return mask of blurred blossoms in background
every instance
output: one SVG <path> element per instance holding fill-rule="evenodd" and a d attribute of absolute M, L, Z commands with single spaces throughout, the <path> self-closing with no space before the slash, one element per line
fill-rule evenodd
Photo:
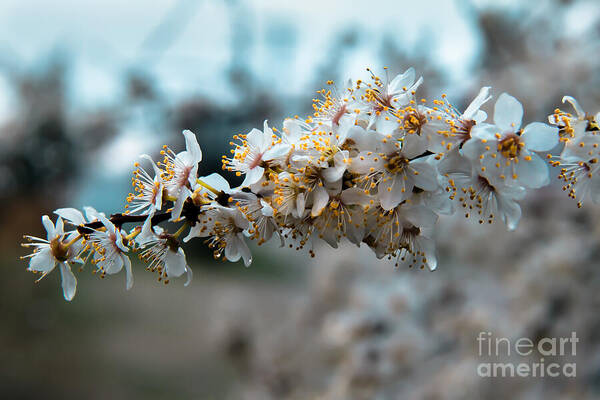
<path fill-rule="evenodd" d="M 481 223 L 491 223 L 499 217 L 511 231 L 517 227 L 521 214 L 520 201 L 528 190 L 550 184 L 546 157 L 551 165 L 561 167 L 560 175 L 570 196 L 581 200 L 589 194 L 594 202 L 600 199 L 600 182 L 596 176 L 599 148 L 597 117 L 589 116 L 570 96 L 563 99 L 574 105 L 576 116 L 557 109 L 549 118 L 550 125 L 535 121 L 522 127 L 523 107 L 517 99 L 503 92 L 497 99 L 491 123 L 481 107 L 492 98 L 490 87 L 484 87 L 464 111 L 457 110 L 444 95 L 430 102 L 416 93 L 422 82 L 412 67 L 395 78 L 385 80 L 372 73 L 369 81 L 352 81 L 340 91 L 330 80 L 328 88 L 318 92 L 319 98 L 313 100 L 313 115 L 286 119 L 281 130 L 264 122 L 263 129 L 234 136 L 230 157 L 223 156 L 223 169 L 244 177 L 241 187 L 231 188 L 226 179 L 217 174 L 197 176 L 202 153 L 194 133 L 184 130 L 186 149 L 178 154 L 165 146 L 162 161 L 155 163 L 147 154 L 142 156 L 151 166 L 150 173 L 137 163 L 133 178 L 134 192 L 127 197 L 127 211 L 108 217 L 88 209 L 85 216 L 75 209 L 59 209 L 56 228 L 46 215 L 43 219 L 48 240 L 29 237 L 25 246 L 33 247 L 29 269 L 47 275 L 59 262 L 66 300 L 74 298 L 76 283 L 69 264 L 90 262 L 102 276 L 126 270 L 126 288 L 133 284 L 129 254 L 137 253 L 164 282 L 187 273 L 187 285 L 193 276 L 181 244 L 198 237 L 205 238 L 215 257 L 235 261 L 242 259 L 247 267 L 253 261 L 246 241 L 255 240 L 259 245 L 276 236 L 283 245 L 306 250 L 314 257 L 315 244 L 321 240 L 335 248 L 342 241 L 370 247 L 377 257 L 393 259 L 396 266 L 436 269 L 438 264 L 433 235 L 438 216 L 462 208 L 467 217 L 474 216 Z M 172 233 L 158 225 L 169 221 L 179 224 Z M 76 227 L 73 231 L 63 232 L 63 217 Z M 560 155 L 543 154 L 551 151 L 560 143 L 565 144 Z"/>

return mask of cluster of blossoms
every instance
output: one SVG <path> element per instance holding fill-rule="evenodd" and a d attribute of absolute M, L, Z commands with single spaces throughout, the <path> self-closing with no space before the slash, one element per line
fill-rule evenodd
<path fill-rule="evenodd" d="M 576 116 L 558 109 L 549 118 L 550 123 L 559 127 L 560 141 L 565 144 L 559 157 L 551 157 L 550 164 L 561 169 L 558 178 L 564 182 L 563 190 L 567 191 L 570 197 L 578 201 L 577 205 L 581 208 L 583 199 L 589 196 L 594 203 L 600 203 L 600 180 L 598 175 L 600 165 L 598 163 L 600 159 L 600 112 L 595 115 L 590 115 L 586 113 L 575 99 L 566 95 L 563 99 L 563 103 L 568 102 L 573 106 Z"/>
<path fill-rule="evenodd" d="M 231 188 L 227 180 L 217 173 L 199 178 L 197 170 L 203 155 L 193 132 L 183 131 L 187 150 L 177 153 L 165 146 L 157 163 L 148 155 L 141 156 L 150 168 L 146 170 L 136 163 L 133 178 L 134 193 L 128 195 L 126 212 L 108 217 L 92 209 L 58 209 L 56 227 L 46 215 L 42 218 L 48 234 L 47 240 L 28 237 L 27 246 L 34 246 L 28 269 L 47 275 L 58 262 L 63 278 L 64 296 L 70 301 L 77 285 L 69 264 L 92 262 L 101 276 L 118 273 L 125 267 L 128 289 L 133 283 L 129 254 L 135 251 L 164 282 L 187 273 L 188 284 L 192 276 L 181 245 L 195 238 L 204 238 L 216 257 L 251 265 L 252 257 L 246 241 L 255 240 L 259 245 L 277 236 L 282 245 L 314 253 L 315 242 L 322 240 L 335 248 L 343 240 L 370 247 L 378 258 L 388 257 L 403 266 L 436 269 L 437 263 L 432 235 L 439 214 L 450 214 L 460 208 L 483 224 L 499 219 L 511 230 L 515 229 L 522 213 L 519 203 L 528 188 L 539 188 L 550 183 L 548 165 L 538 153 L 551 151 L 562 141 L 565 145 L 559 158 L 544 154 L 552 165 L 562 165 L 560 176 L 572 198 L 590 192 L 594 200 L 600 198 L 600 180 L 596 179 L 598 152 L 597 119 L 586 115 L 571 97 L 564 98 L 575 106 L 577 117 L 558 110 L 550 118 L 551 125 L 535 121 L 522 128 L 523 107 L 515 98 L 505 93 L 497 97 L 491 122 L 481 107 L 492 98 L 489 87 L 484 87 L 463 112 L 457 110 L 444 95 L 430 103 L 416 95 L 422 81 L 411 68 L 390 81 L 371 74 L 371 80 L 351 82 L 340 91 L 330 82 L 313 102 L 314 113 L 303 119 L 296 117 L 285 120 L 280 130 L 268 125 L 234 137 L 230 157 L 223 156 L 223 169 L 244 177 L 241 187 Z M 182 225 L 172 234 L 158 225 L 168 221 Z M 71 231 L 64 231 L 64 221 L 73 227 Z M 126 231 L 123 226 L 135 224 Z"/>

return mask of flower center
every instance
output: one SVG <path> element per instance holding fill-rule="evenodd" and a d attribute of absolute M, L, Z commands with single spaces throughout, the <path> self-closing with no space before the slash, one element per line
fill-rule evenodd
<path fill-rule="evenodd" d="M 479 175 L 478 174 L 477 180 L 480 185 L 484 188 L 493 191 L 495 191 L 495 189 L 486 177 Z"/>
<path fill-rule="evenodd" d="M 182 187 L 187 185 L 188 181 L 192 168 L 191 166 L 184 166 L 186 167 L 182 168 L 181 173 L 177 182 L 179 187 Z"/>
<path fill-rule="evenodd" d="M 377 89 L 368 89 L 366 95 L 368 101 L 374 102 L 373 110 L 378 113 L 392 109 L 394 109 L 392 102 L 393 96 L 387 93 L 383 94 Z"/>
<path fill-rule="evenodd" d="M 256 156 L 249 165 L 249 169 L 253 169 L 260 165 L 262 161 L 263 153 L 258 153 Z"/>
<path fill-rule="evenodd" d="M 60 240 L 60 236 L 55 237 L 50 243 L 50 247 L 53 257 L 59 261 L 63 262 L 68 260 L 68 254 L 69 250 L 67 246 Z"/>
<path fill-rule="evenodd" d="M 346 112 L 346 104 L 344 104 L 339 107 L 339 108 L 335 113 L 332 118 L 332 123 L 339 126 L 339 122 Z"/>
<path fill-rule="evenodd" d="M 521 148 L 524 144 L 516 134 L 510 134 L 498 142 L 498 150 L 505 158 L 510 159 L 518 157 Z"/>
<path fill-rule="evenodd" d="M 593 116 L 586 116 L 586 118 L 585 118 L 588 122 L 588 124 L 586 130 L 587 131 L 600 131 L 600 126 Z"/>
<path fill-rule="evenodd" d="M 471 138 L 471 132 L 472 128 L 477 124 L 474 120 L 460 120 L 459 123 L 459 127 L 458 131 L 454 134 L 458 135 L 462 138 L 463 142 Z"/>
<path fill-rule="evenodd" d="M 403 233 L 412 237 L 415 237 L 421 234 L 421 229 L 411 224 L 409 227 L 404 227 L 403 229 Z"/>
<path fill-rule="evenodd" d="M 408 164 L 409 160 L 397 153 L 391 156 L 388 156 L 387 162 L 385 165 L 386 170 L 393 174 L 398 173 L 402 171 Z"/>
<path fill-rule="evenodd" d="M 407 133 L 412 134 L 416 134 L 420 135 L 422 127 L 428 122 L 426 116 L 420 113 L 416 109 L 404 115 L 404 119 L 403 124 L 405 129 Z"/>

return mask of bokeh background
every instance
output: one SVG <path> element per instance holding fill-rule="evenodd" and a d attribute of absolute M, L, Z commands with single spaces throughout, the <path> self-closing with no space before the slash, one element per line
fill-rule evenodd
<path fill-rule="evenodd" d="M 529 195 L 523 203 L 523 218 L 517 231 L 509 234 L 501 224 L 482 227 L 457 215 L 441 219 L 438 225 L 439 267 L 436 272 L 396 270 L 363 248 L 318 249 L 316 258 L 272 245 L 253 247 L 255 261 L 251 267 L 213 261 L 200 241 L 185 248 L 196 277 L 190 288 L 178 280 L 164 286 L 137 264 L 134 289 L 126 293 L 124 275 L 101 280 L 87 269 L 79 274 L 78 294 L 71 304 L 63 301 L 58 273 L 36 283 L 19 256 L 27 252 L 19 246 L 23 234 L 42 235 L 40 216 L 60 207 L 90 205 L 109 213 L 122 210 L 133 163 L 141 152 L 156 154 L 163 142 L 182 149 L 181 129 L 196 131 L 204 154 L 201 173 L 217 172 L 231 136 L 261 125 L 264 119 L 279 127 L 284 117 L 309 113 L 312 98 L 327 80 L 365 77 L 365 67 L 398 73 L 413 65 L 425 79 L 422 95 L 430 99 L 445 92 L 460 110 L 485 85 L 493 85 L 496 96 L 506 90 L 523 101 L 526 121 L 545 120 L 565 94 L 574 95 L 591 114 L 600 110 L 600 6 L 597 1 L 385 1 L 373 2 L 317 1 L 184 0 L 142 1 L 3 0 L 0 4 L 0 368 L 0 397 L 9 399 L 166 399 L 183 398 L 206 399 L 600 399 L 600 207 L 590 203 L 580 211 L 556 183 Z M 477 336 L 481 330 L 512 339 L 578 335 L 577 378 L 485 379 L 477 377 Z M 525 362 L 537 362 L 541 354 L 533 353 Z"/>

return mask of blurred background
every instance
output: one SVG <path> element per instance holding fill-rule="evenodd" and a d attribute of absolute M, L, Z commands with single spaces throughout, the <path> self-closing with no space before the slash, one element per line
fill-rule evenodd
<path fill-rule="evenodd" d="M 88 268 L 79 274 L 78 294 L 71 304 L 63 301 L 58 272 L 37 283 L 19 257 L 27 252 L 19 246 L 23 234 L 42 235 L 40 216 L 60 207 L 90 205 L 108 213 L 122 211 L 133 163 L 144 152 L 156 155 L 164 142 L 179 150 L 184 146 L 180 132 L 189 128 L 197 134 L 204 153 L 201 174 L 220 171 L 220 155 L 227 153 L 230 136 L 261 126 L 263 119 L 278 127 L 286 116 L 308 114 L 314 94 L 330 78 L 337 82 L 364 77 L 368 66 L 379 72 L 387 65 L 392 76 L 413 65 L 426 81 L 421 94 L 429 99 L 444 93 L 462 110 L 484 85 L 492 85 L 496 96 L 506 90 L 524 103 L 526 121 L 545 120 L 566 93 L 577 98 L 589 113 L 600 111 L 600 6 L 597 1 L 443 1 L 399 2 L 200 0 L 141 1 L 3 0 L 0 4 L 0 264 L 0 392 L 1 398 L 194 399 L 595 399 L 600 397 L 600 222 L 600 208 L 590 203 L 579 211 L 556 184 L 530 194 L 523 203 L 523 218 L 517 231 L 509 234 L 501 224 L 482 227 L 457 215 L 439 220 L 437 236 L 440 266 L 436 272 L 394 270 L 391 263 L 377 261 L 367 248 L 346 247 L 339 250 L 319 248 L 315 259 L 272 245 L 253 247 L 255 262 L 247 269 L 240 263 L 216 263 L 200 241 L 186 248 L 195 281 L 186 289 L 180 279 L 164 286 L 137 264 L 134 289 L 126 293 L 124 275 L 111 276 L 101 282 Z M 479 379 L 476 335 L 483 330 L 508 339 L 578 336 L 577 378 Z M 539 360 L 540 354 L 533 352 L 527 362 Z"/>

